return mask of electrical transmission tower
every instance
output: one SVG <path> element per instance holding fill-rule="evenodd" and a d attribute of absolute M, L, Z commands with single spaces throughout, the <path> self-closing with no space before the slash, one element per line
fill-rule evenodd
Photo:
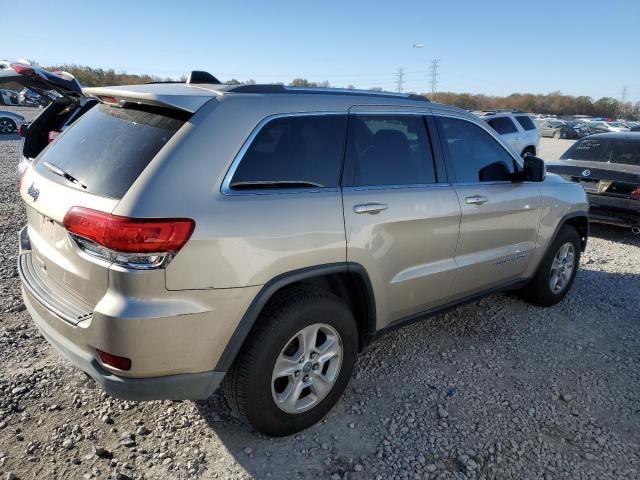
<path fill-rule="evenodd" d="M 429 70 L 431 79 L 430 78 L 431 90 L 432 94 L 436 92 L 437 88 L 439 72 L 438 73 L 440 59 L 434 59 L 431 63 Z"/>
<path fill-rule="evenodd" d="M 396 71 L 397 83 L 397 90 L 399 93 L 403 93 L 404 76 L 405 69 L 403 68 L 398 68 L 397 73 Z"/>

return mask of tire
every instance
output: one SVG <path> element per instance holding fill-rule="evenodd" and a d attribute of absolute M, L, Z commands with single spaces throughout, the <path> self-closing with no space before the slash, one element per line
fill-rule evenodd
<path fill-rule="evenodd" d="M 16 125 L 14 121 L 9 118 L 4 117 L 6 118 L 0 118 L 0 134 L 9 134 L 13 133 L 16 129 Z"/>
<path fill-rule="evenodd" d="M 549 247 L 538 268 L 535 275 L 529 283 L 518 292 L 521 298 L 530 303 L 540 306 L 551 306 L 556 304 L 564 298 L 573 284 L 578 269 L 580 257 L 580 238 L 576 229 L 569 225 L 564 225 L 557 236 Z M 564 265 L 565 269 L 559 271 L 558 267 L 552 270 L 552 266 L 559 267 L 562 262 L 557 262 L 556 257 L 561 256 L 564 248 L 568 248 L 568 253 L 573 253 L 573 261 L 571 271 L 567 271 L 568 260 Z M 552 286 L 555 271 L 557 281 L 555 290 Z"/>
<path fill-rule="evenodd" d="M 266 435 L 279 437 L 292 434 L 313 425 L 324 417 L 340 398 L 352 375 L 358 350 L 358 330 L 352 313 L 343 301 L 329 292 L 313 287 L 295 287 L 285 291 L 267 305 L 223 382 L 223 392 L 232 410 L 249 425 Z M 316 351 L 325 352 L 341 350 L 341 357 L 335 356 L 323 362 L 321 358 L 329 353 L 315 353 L 322 364 L 314 363 L 310 349 L 305 350 L 301 338 L 316 327 L 318 332 L 313 343 Z M 276 375 L 278 360 L 293 373 L 284 376 Z M 282 399 L 293 399 L 294 403 L 286 401 Z"/>
<path fill-rule="evenodd" d="M 553 138 L 556 139 L 560 139 L 561 137 L 561 132 L 558 130 L 556 130 L 553 134 Z"/>

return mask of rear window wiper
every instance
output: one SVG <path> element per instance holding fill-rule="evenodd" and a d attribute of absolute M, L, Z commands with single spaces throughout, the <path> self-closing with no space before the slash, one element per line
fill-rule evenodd
<path fill-rule="evenodd" d="M 284 188 L 321 188 L 325 186 L 315 182 L 295 180 L 284 181 L 238 181 L 230 183 L 230 187 L 234 189 L 267 189 L 271 188 L 275 189 Z"/>
<path fill-rule="evenodd" d="M 76 184 L 80 186 L 86 190 L 87 186 L 83 184 L 76 178 L 67 172 L 58 167 L 50 162 L 44 161 L 43 166 L 53 173 L 60 176 L 64 178 L 70 182 Z"/>

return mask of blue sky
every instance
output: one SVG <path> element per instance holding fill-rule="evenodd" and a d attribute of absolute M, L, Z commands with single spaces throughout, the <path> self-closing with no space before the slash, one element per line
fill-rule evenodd
<path fill-rule="evenodd" d="M 44 65 L 70 63 L 165 76 L 178 76 L 193 69 L 205 69 L 224 80 L 252 78 L 259 82 L 289 81 L 297 76 L 316 81 L 328 80 L 334 86 L 379 87 L 396 90 L 396 69 L 405 68 L 405 90 L 429 92 L 429 62 L 440 58 L 439 90 L 505 95 L 515 92 L 547 93 L 556 90 L 575 95 L 621 97 L 623 86 L 627 85 L 627 100 L 640 101 L 640 0 L 470 1 L 306 1 L 184 1 L 110 0 L 106 2 L 45 1 L 30 0 L 26 18 L 13 22 L 3 21 L 1 30 L 5 40 L 0 57 L 33 59 Z M 17 6 L 12 0 L 0 0 L 0 6 Z M 413 42 L 425 43 L 422 49 L 411 48 Z"/>

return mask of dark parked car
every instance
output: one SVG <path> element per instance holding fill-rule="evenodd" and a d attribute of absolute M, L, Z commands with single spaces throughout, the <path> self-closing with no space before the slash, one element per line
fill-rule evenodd
<path fill-rule="evenodd" d="M 590 203 L 590 221 L 632 227 L 634 233 L 640 233 L 640 132 L 610 132 L 612 133 L 597 134 L 581 139 L 574 144 L 556 161 L 547 162 L 547 170 L 579 183 L 583 186 L 588 195 Z"/>
<path fill-rule="evenodd" d="M 589 134 L 589 130 L 578 122 L 570 122 L 550 119 L 552 120 L 539 120 L 536 122 L 541 136 L 546 137 L 551 137 L 559 139 L 577 139 Z"/>

